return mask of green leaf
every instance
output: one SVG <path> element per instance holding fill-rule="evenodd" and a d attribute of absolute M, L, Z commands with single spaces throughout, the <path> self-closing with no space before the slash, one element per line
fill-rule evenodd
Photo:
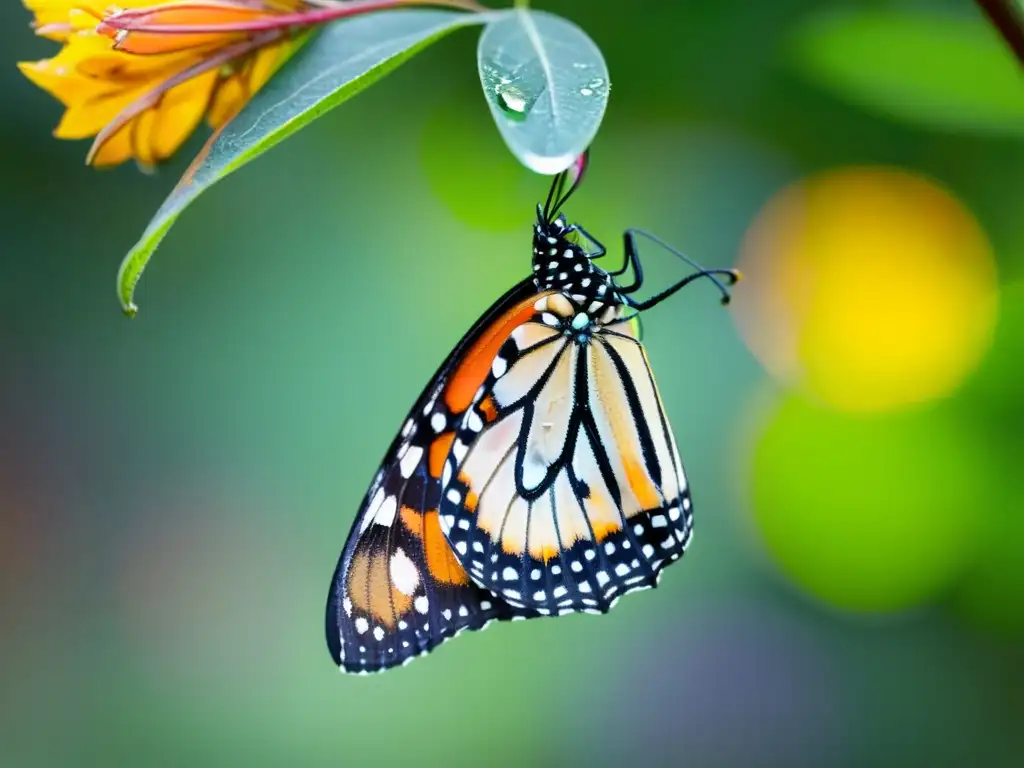
<path fill-rule="evenodd" d="M 978 15 L 962 16 L 920 10 L 866 9 L 855 12 L 817 15 L 801 27 L 791 42 L 790 53 L 797 68 L 808 78 L 850 102 L 884 116 L 904 122 L 943 130 L 987 135 L 1024 136 L 1024 77 L 1013 54 L 991 25 Z"/>
<path fill-rule="evenodd" d="M 549 13 L 518 8 L 502 13 L 487 26 L 478 44 L 478 67 L 484 93 L 500 132 L 510 150 L 525 166 L 538 173 L 553 174 L 565 169 L 586 149 L 596 134 L 606 110 L 610 87 L 609 74 L 603 56 L 594 42 L 575 24 Z"/>
<path fill-rule="evenodd" d="M 376 82 L 422 49 L 457 28 L 486 21 L 489 15 L 436 10 L 403 9 L 360 16 L 328 24 L 285 64 L 225 128 L 165 201 L 140 239 L 123 260 L 117 278 L 119 298 L 124 312 L 131 317 L 138 311 L 133 300 L 135 287 L 153 252 L 185 207 L 214 183 L 255 158 L 329 110 Z"/>

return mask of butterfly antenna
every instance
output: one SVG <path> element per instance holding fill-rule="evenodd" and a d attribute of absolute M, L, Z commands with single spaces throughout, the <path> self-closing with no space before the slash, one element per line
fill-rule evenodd
<path fill-rule="evenodd" d="M 553 181 L 544 208 L 545 220 L 551 221 L 580 185 L 589 160 L 589 150 L 585 150 L 581 155 L 577 157 L 571 166 L 558 174 Z M 565 185 L 568 180 L 569 188 L 565 191 Z"/>
<path fill-rule="evenodd" d="M 738 270 L 732 269 L 708 269 L 685 254 L 664 241 L 655 235 L 645 230 L 633 228 L 630 232 L 644 237 L 659 245 L 666 250 L 674 255 L 697 271 L 692 278 L 706 277 L 712 281 L 722 294 L 722 305 L 729 304 L 731 296 L 726 286 L 717 276 L 722 276 L 726 278 L 729 286 L 734 285 L 742 276 Z"/>

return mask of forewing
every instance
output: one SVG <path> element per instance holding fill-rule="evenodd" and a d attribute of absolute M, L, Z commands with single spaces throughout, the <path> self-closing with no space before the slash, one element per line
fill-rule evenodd
<path fill-rule="evenodd" d="M 456 441 L 445 470 L 452 478 L 440 502 L 441 526 L 460 562 L 475 582 L 497 593 L 511 605 L 543 613 L 607 612 L 618 597 L 630 591 L 656 585 L 663 569 L 685 551 L 692 529 L 691 503 L 679 456 L 645 352 L 629 322 L 612 320 L 582 342 L 567 329 L 571 313 L 543 313 L 518 328 L 502 347 L 480 395 L 464 415 Z"/>
<path fill-rule="evenodd" d="M 326 642 L 335 661 L 345 672 L 374 672 L 396 666 L 426 652 L 465 629 L 480 629 L 493 619 L 507 619 L 521 613 L 471 581 L 443 535 L 438 518 L 444 462 L 452 447 L 456 426 L 491 369 L 490 361 L 510 330 L 530 314 L 537 294 L 530 281 L 524 281 L 499 300 L 471 329 L 444 362 L 421 395 L 392 444 L 361 505 L 335 571 L 326 609 Z"/>

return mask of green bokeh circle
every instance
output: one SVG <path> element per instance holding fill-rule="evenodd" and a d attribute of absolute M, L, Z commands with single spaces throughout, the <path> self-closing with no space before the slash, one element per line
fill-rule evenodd
<path fill-rule="evenodd" d="M 982 398 L 992 408 L 1008 417 L 1015 417 L 1021 424 L 1024 417 L 1024 282 L 1018 282 L 1001 288 L 1000 293 L 999 312 L 991 348 L 968 386 L 968 394 Z"/>
<path fill-rule="evenodd" d="M 786 576 L 803 590 L 836 607 L 859 612 L 891 612 L 928 602 L 960 576 L 975 554 L 979 525 L 985 521 L 986 464 L 971 433 L 947 416 L 934 411 L 860 418 L 835 413 L 792 397 L 782 402 L 759 436 L 753 452 L 753 517 L 770 555 Z"/>

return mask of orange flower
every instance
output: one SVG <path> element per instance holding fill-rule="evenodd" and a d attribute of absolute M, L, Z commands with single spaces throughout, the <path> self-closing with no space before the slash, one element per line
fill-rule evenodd
<path fill-rule="evenodd" d="M 95 138 L 86 162 L 98 166 L 113 166 L 133 158 L 144 168 L 169 158 L 205 119 L 214 130 L 228 122 L 265 83 L 301 40 L 293 31 L 304 27 L 304 17 L 315 9 L 322 15 L 323 7 L 303 0 L 208 0 L 162 4 L 149 0 L 121 0 L 123 8 L 109 9 L 105 14 L 87 7 L 88 0 L 22 0 L 34 14 L 37 33 L 65 44 L 54 58 L 18 64 L 27 78 L 60 100 L 67 108 L 54 134 L 65 139 Z"/>

